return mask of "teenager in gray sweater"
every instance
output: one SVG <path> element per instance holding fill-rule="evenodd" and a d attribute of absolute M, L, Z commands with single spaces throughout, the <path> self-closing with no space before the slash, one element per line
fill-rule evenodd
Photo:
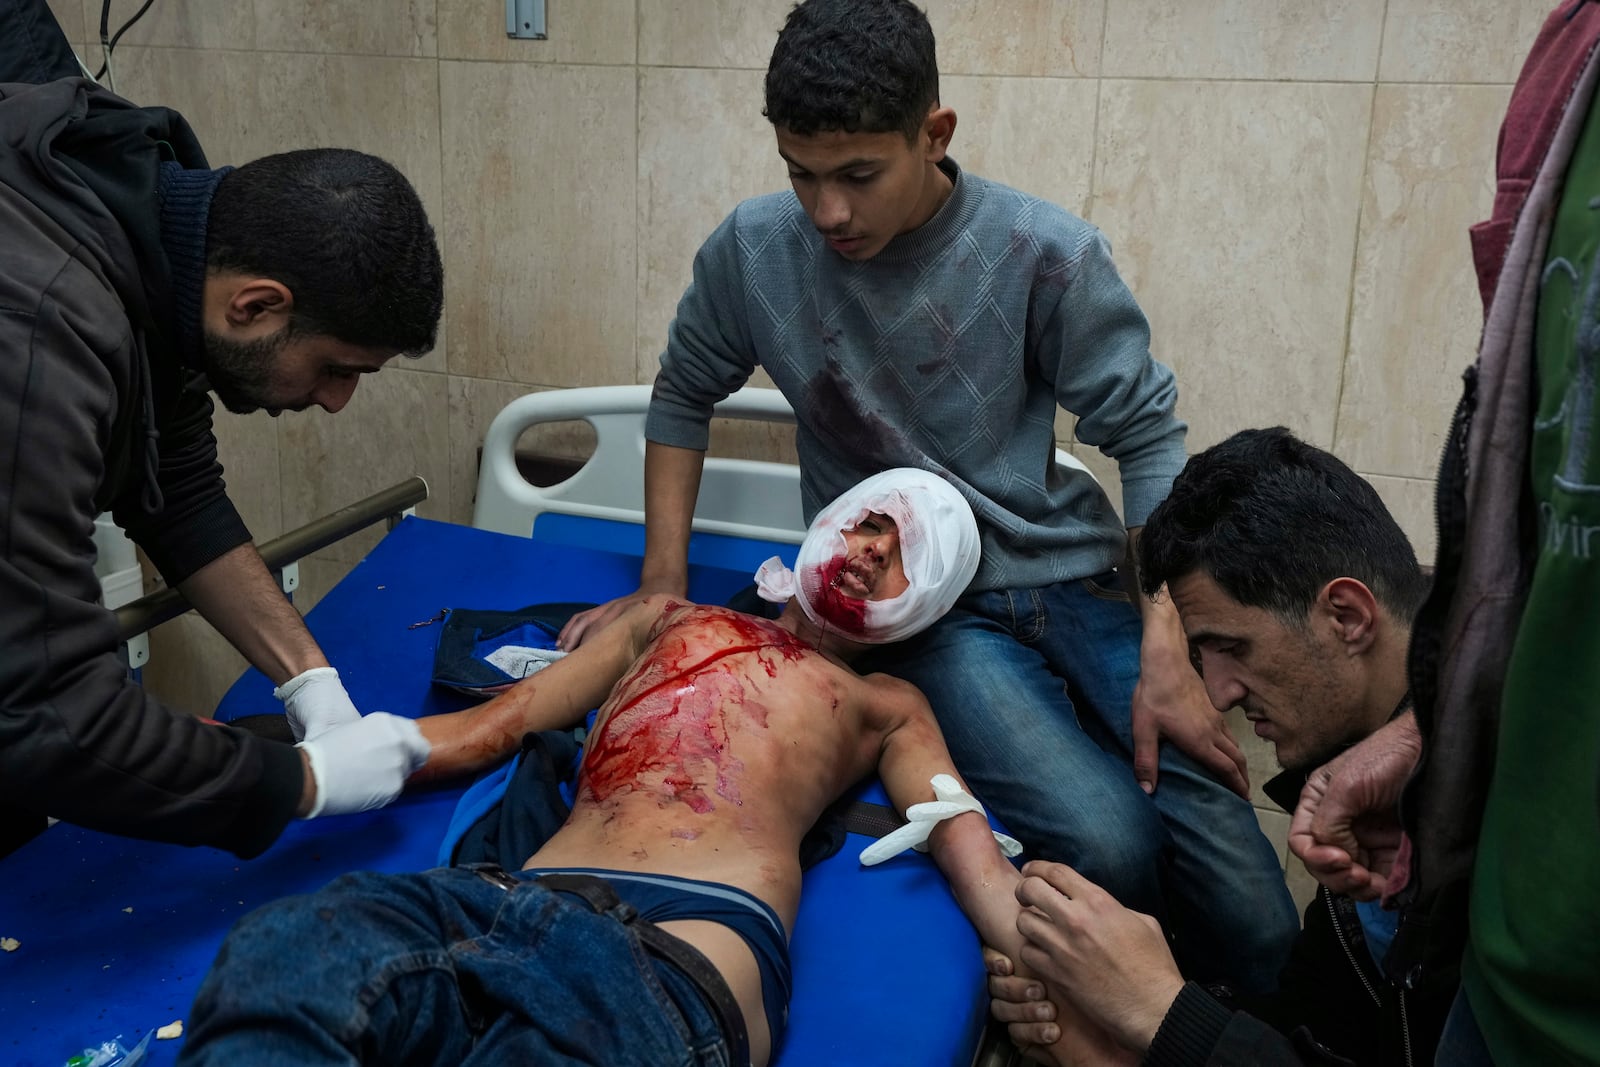
<path fill-rule="evenodd" d="M 962 171 L 947 154 L 957 116 L 939 103 L 933 33 L 924 14 L 906 0 L 806 0 L 788 15 L 766 75 L 766 109 L 794 189 L 741 203 L 701 247 L 664 351 L 646 426 L 646 550 L 639 592 L 575 618 L 560 639 L 569 648 L 613 620 L 640 595 L 685 592 L 689 533 L 713 405 L 762 367 L 794 406 L 805 516 L 868 474 L 895 466 L 923 467 L 953 482 L 972 504 L 982 530 L 983 562 L 963 601 L 931 631 L 873 656 L 870 666 L 915 682 L 929 697 L 962 772 L 1034 853 L 1084 869 L 1130 907 L 1162 917 L 1193 977 L 1259 990 L 1273 983 L 1298 924 L 1274 853 L 1247 803 L 1243 759 L 1198 682 L 1171 603 L 1145 601 L 1117 569 L 1144 519 L 1166 494 L 1185 457 L 1172 373 L 1150 356 L 1148 321 L 1117 273 L 1101 233 L 1061 208 Z M 1091 476 L 1053 462 L 1057 407 L 1075 416 L 1076 437 L 1119 462 L 1126 527 Z"/>

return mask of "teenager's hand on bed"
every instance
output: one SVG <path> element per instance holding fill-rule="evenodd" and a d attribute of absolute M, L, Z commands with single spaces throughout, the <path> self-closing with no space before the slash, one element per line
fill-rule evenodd
<path fill-rule="evenodd" d="M 1017 926 L 1025 940 L 1016 963 L 1044 981 L 1059 1012 L 1076 1007 L 1127 1049 L 1146 1050 L 1184 983 L 1160 927 L 1154 918 L 1126 909 L 1105 891 L 1064 864 L 1034 861 L 1026 865 L 1015 895 L 1022 907 Z"/>
<path fill-rule="evenodd" d="M 558 634 L 557 645 L 562 651 L 572 652 L 618 619 L 632 607 L 653 595 L 662 594 L 679 597 L 686 596 L 685 582 L 669 582 L 647 583 L 642 581 L 639 589 L 635 592 L 573 615 Z"/>
<path fill-rule="evenodd" d="M 1141 674 L 1132 699 L 1131 720 L 1136 778 L 1146 793 L 1153 793 L 1157 787 L 1160 741 L 1165 738 L 1213 773 L 1222 783 L 1242 797 L 1249 798 L 1247 764 L 1243 753 L 1229 732 L 1222 715 L 1211 703 L 1200 677 L 1187 659 L 1146 648 L 1141 658 Z"/>

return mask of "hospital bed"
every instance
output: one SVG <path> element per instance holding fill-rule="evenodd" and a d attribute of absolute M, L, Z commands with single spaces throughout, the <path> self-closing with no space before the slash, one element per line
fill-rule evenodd
<path fill-rule="evenodd" d="M 245 862 L 223 852 L 117 838 L 60 823 L 0 862 L 0 938 L 16 939 L 15 951 L 0 952 L 0 1063 L 60 1067 L 71 1055 L 115 1036 L 131 1048 L 150 1030 L 183 1018 L 227 928 L 243 914 L 277 897 L 315 889 L 346 870 L 408 871 L 431 867 L 464 784 L 411 792 L 383 811 L 292 824 L 264 856 Z M 359 707 L 420 716 L 459 709 L 469 699 L 429 684 L 441 608 L 516 609 L 533 603 L 602 601 L 635 588 L 642 545 L 642 422 L 648 386 L 542 392 L 513 401 L 493 422 L 486 439 L 473 528 L 406 516 L 306 617 Z M 783 1067 L 1005 1064 L 1010 1053 L 985 1022 L 986 1002 L 978 942 L 928 857 L 912 854 L 863 870 L 855 857 L 871 839 L 852 833 L 839 853 L 807 872 L 793 945 L 794 990 L 788 1035 L 773 1062 Z M 717 603 L 748 584 L 753 567 L 774 552 L 791 561 L 802 534 L 797 471 L 790 465 L 712 458 L 707 461 L 691 542 L 690 596 Z M 597 451 L 574 476 L 553 487 L 532 486 L 517 471 L 516 441 L 533 424 L 584 419 L 594 427 Z M 252 669 L 227 692 L 215 713 L 222 722 L 281 710 L 266 679 Z M 793 416 L 775 391 L 746 389 L 718 405 L 718 416 L 784 422 Z M 174 1063 L 181 1039 L 149 1044 L 148 1064 Z M 397 490 L 382 496 L 383 506 L 398 512 L 408 497 Z M 295 547 L 326 544 L 327 531 L 299 537 Z M 859 796 L 882 803 L 881 789 L 869 782 Z"/>

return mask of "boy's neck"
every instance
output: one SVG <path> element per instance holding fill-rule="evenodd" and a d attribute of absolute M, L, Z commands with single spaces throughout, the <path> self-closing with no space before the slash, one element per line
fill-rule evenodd
<path fill-rule="evenodd" d="M 938 213 L 953 192 L 954 184 L 949 175 L 936 163 L 927 163 L 931 172 L 922 198 L 917 210 L 912 216 L 913 223 L 902 233 L 911 233 L 925 225 Z"/>
<path fill-rule="evenodd" d="M 814 624 L 799 606 L 797 601 L 791 598 L 776 621 L 777 625 L 793 634 L 797 639 L 842 665 L 846 665 L 868 647 L 862 643 L 851 640 L 835 629 Z"/>

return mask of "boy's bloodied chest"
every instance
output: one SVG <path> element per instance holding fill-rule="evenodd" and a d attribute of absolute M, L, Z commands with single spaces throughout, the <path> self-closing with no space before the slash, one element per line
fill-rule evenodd
<path fill-rule="evenodd" d="M 786 631 L 767 622 L 722 609 L 695 608 L 665 629 L 612 693 L 590 737 L 578 787 L 599 802 L 620 795 L 650 794 L 660 803 L 681 802 L 700 814 L 713 811 L 720 802 L 742 805 L 741 788 L 748 761 L 771 753 L 783 739 L 772 735 L 795 724 L 795 712 L 812 708 L 823 713 L 838 709 L 837 668 Z"/>

